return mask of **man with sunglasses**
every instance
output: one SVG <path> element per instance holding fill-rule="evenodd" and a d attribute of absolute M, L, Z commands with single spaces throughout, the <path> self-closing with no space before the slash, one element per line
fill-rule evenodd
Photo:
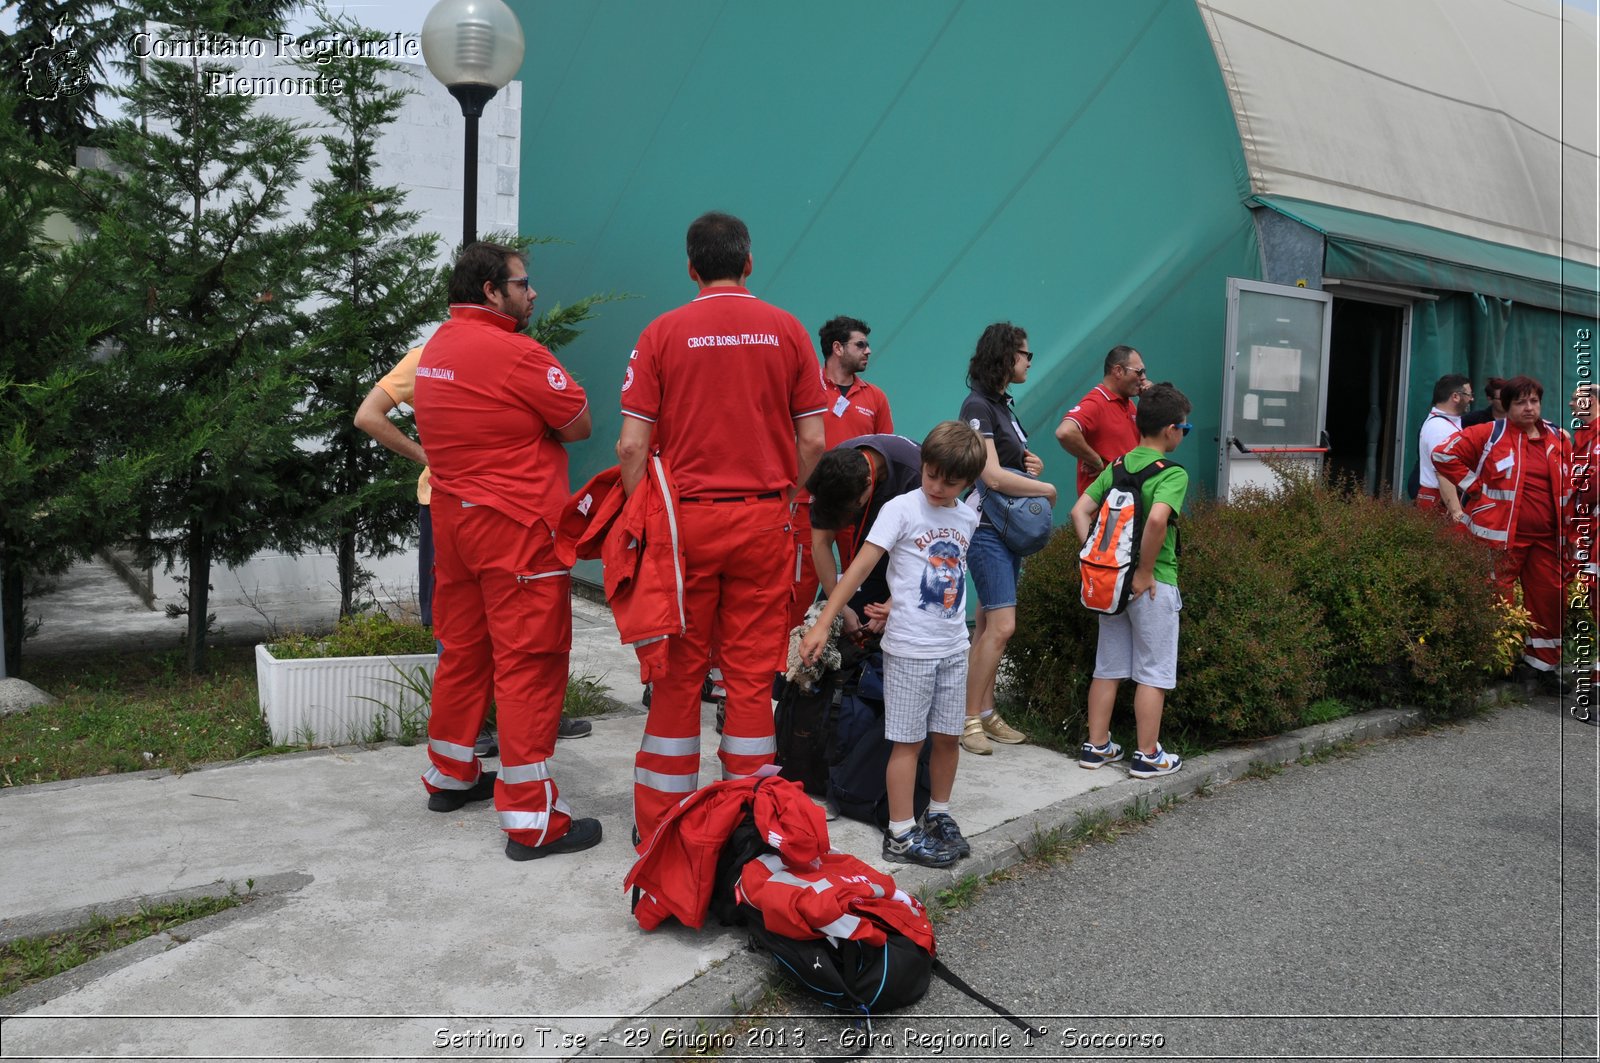
<path fill-rule="evenodd" d="M 1469 377 L 1461 374 L 1448 374 L 1437 380 L 1433 393 L 1433 404 L 1419 432 L 1419 474 L 1416 501 L 1418 508 L 1431 511 L 1443 507 L 1457 523 L 1465 520 L 1460 497 L 1454 485 L 1438 476 L 1432 460 L 1433 453 L 1462 428 L 1462 416 L 1471 407 L 1474 397 Z"/>
<path fill-rule="evenodd" d="M 866 371 L 871 354 L 870 328 L 864 321 L 846 316 L 835 316 L 817 331 L 823 360 L 822 380 L 827 407 L 823 417 L 825 444 L 831 448 L 858 437 L 893 433 L 893 425 L 889 402 L 883 391 L 859 376 Z M 811 496 L 803 489 L 795 500 L 794 518 L 795 550 L 793 561 L 794 593 L 789 612 L 789 629 L 800 624 L 816 596 L 819 580 L 812 558 Z M 786 628 L 783 641 L 786 653 L 788 633 Z"/>
<path fill-rule="evenodd" d="M 450 317 L 427 343 L 416 371 L 416 423 L 432 474 L 432 514 L 435 537 L 435 632 L 443 646 L 433 685 L 425 784 L 429 810 L 451 814 L 470 802 L 494 798 L 508 858 L 525 860 L 588 849 L 602 838 L 599 820 L 576 818 L 560 797 L 548 765 L 558 735 L 571 644 L 570 571 L 557 557 L 553 533 L 570 490 L 565 443 L 588 438 L 592 422 L 584 390 L 544 346 L 523 333 L 536 297 L 520 250 L 478 241 L 463 249 L 449 282 Z M 473 746 L 492 690 L 498 706 L 500 773 L 483 770 Z"/>
<path fill-rule="evenodd" d="M 1078 459 L 1076 489 L 1080 496 L 1107 465 L 1139 444 L 1140 434 L 1135 420 L 1136 410 L 1132 399 L 1150 386 L 1142 356 L 1136 349 L 1120 344 L 1110 350 L 1104 360 L 1102 381 L 1065 414 L 1054 433 L 1064 450 Z"/>

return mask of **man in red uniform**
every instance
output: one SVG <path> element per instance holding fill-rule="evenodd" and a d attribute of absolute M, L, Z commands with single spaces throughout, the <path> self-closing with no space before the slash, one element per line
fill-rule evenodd
<path fill-rule="evenodd" d="M 1432 453 L 1439 476 L 1474 496 L 1463 521 L 1466 531 L 1497 553 L 1493 577 L 1496 588 L 1507 601 L 1520 581 L 1525 605 L 1534 623 L 1527 637 L 1523 662 L 1533 671 L 1553 679 L 1561 662 L 1563 610 L 1562 516 L 1567 513 L 1571 495 L 1570 441 L 1562 430 L 1541 418 L 1542 386 L 1529 376 L 1508 379 L 1500 393 L 1508 417 L 1458 431 Z"/>
<path fill-rule="evenodd" d="M 781 638 L 793 576 L 791 500 L 824 448 L 824 399 L 816 357 L 804 329 L 793 316 L 754 297 L 743 285 L 753 269 L 748 228 L 735 216 L 711 212 L 694 221 L 687 233 L 688 271 L 701 290 L 698 298 L 650 323 L 630 358 L 621 394 L 622 429 L 617 447 L 624 489 L 630 493 L 640 484 L 649 452 L 658 450 L 679 495 L 678 515 L 685 566 L 686 632 L 669 640 L 667 674 L 656 681 L 635 772 L 635 823 L 641 841 L 647 844 L 664 812 L 698 787 L 701 679 L 706 674 L 714 630 L 727 700 L 720 755 L 724 778 L 748 777 L 773 761 L 776 745 L 768 690 L 774 672 L 782 667 Z"/>
<path fill-rule="evenodd" d="M 818 332 L 823 358 L 823 384 L 827 410 L 823 418 L 826 448 L 832 448 L 845 441 L 866 435 L 893 434 L 893 425 L 889 402 L 883 391 L 860 377 L 866 370 L 871 353 L 867 323 L 851 317 L 837 316 L 823 325 Z M 795 538 L 794 593 L 789 615 L 789 628 L 799 625 L 815 597 L 820 582 L 812 558 L 812 542 L 809 495 L 803 490 L 797 495 L 793 521 Z M 782 640 L 787 646 L 787 629 Z"/>
<path fill-rule="evenodd" d="M 1131 399 L 1150 386 L 1142 356 L 1130 346 L 1119 345 L 1108 351 L 1103 364 L 1103 380 L 1066 413 L 1055 431 L 1055 437 L 1064 450 L 1078 459 L 1077 493 L 1080 497 L 1108 464 L 1140 444 L 1140 434 L 1135 421 L 1136 409 Z"/>
<path fill-rule="evenodd" d="M 464 249 L 450 281 L 451 316 L 429 340 L 416 372 L 415 419 L 432 471 L 432 514 L 435 536 L 435 632 L 443 646 L 433 687 L 429 737 L 430 768 L 423 775 L 430 810 L 448 812 L 494 795 L 509 858 L 523 860 L 590 848 L 602 837 L 598 819 L 574 819 L 559 794 L 546 762 L 554 750 L 565 690 L 571 641 L 570 572 L 556 557 L 553 532 L 570 489 L 564 443 L 587 438 L 592 427 L 585 393 L 543 345 L 523 334 L 535 297 L 520 251 L 480 241 Z M 482 771 L 472 747 L 492 690 L 498 708 L 501 771 Z"/>

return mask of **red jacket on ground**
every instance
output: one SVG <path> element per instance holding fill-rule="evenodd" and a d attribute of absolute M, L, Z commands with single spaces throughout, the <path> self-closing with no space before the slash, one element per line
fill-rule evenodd
<path fill-rule="evenodd" d="M 847 853 L 829 852 L 810 865 L 798 866 L 773 853 L 747 862 L 738 883 L 737 897 L 761 911 L 767 931 L 795 939 L 835 938 L 860 940 L 877 946 L 886 943 L 888 930 L 896 930 L 931 954 L 935 951 L 934 931 L 921 902 L 898 888 L 893 878 Z"/>
<path fill-rule="evenodd" d="M 800 785 L 773 775 L 714 782 L 686 796 L 664 817 L 623 883 L 625 888 L 638 887 L 643 893 L 633 913 L 643 929 L 651 930 L 671 916 L 696 929 L 704 924 L 714 886 L 718 860 L 732 832 L 750 809 L 768 845 L 778 849 L 786 862 L 799 866 L 811 866 L 830 848 L 825 818 Z"/>

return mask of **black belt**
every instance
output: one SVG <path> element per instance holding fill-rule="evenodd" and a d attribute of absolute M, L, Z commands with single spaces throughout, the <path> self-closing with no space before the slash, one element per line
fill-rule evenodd
<path fill-rule="evenodd" d="M 779 491 L 774 491 L 754 495 L 681 497 L 679 501 L 687 503 L 738 503 L 780 499 L 784 494 Z"/>

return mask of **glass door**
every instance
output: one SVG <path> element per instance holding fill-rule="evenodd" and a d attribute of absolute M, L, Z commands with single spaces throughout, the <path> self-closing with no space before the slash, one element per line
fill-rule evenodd
<path fill-rule="evenodd" d="M 1229 277 L 1218 486 L 1220 497 L 1229 498 L 1242 485 L 1274 487 L 1277 482 L 1267 462 L 1302 463 L 1318 469 L 1326 452 L 1325 423 L 1332 295 L 1322 291 Z"/>

